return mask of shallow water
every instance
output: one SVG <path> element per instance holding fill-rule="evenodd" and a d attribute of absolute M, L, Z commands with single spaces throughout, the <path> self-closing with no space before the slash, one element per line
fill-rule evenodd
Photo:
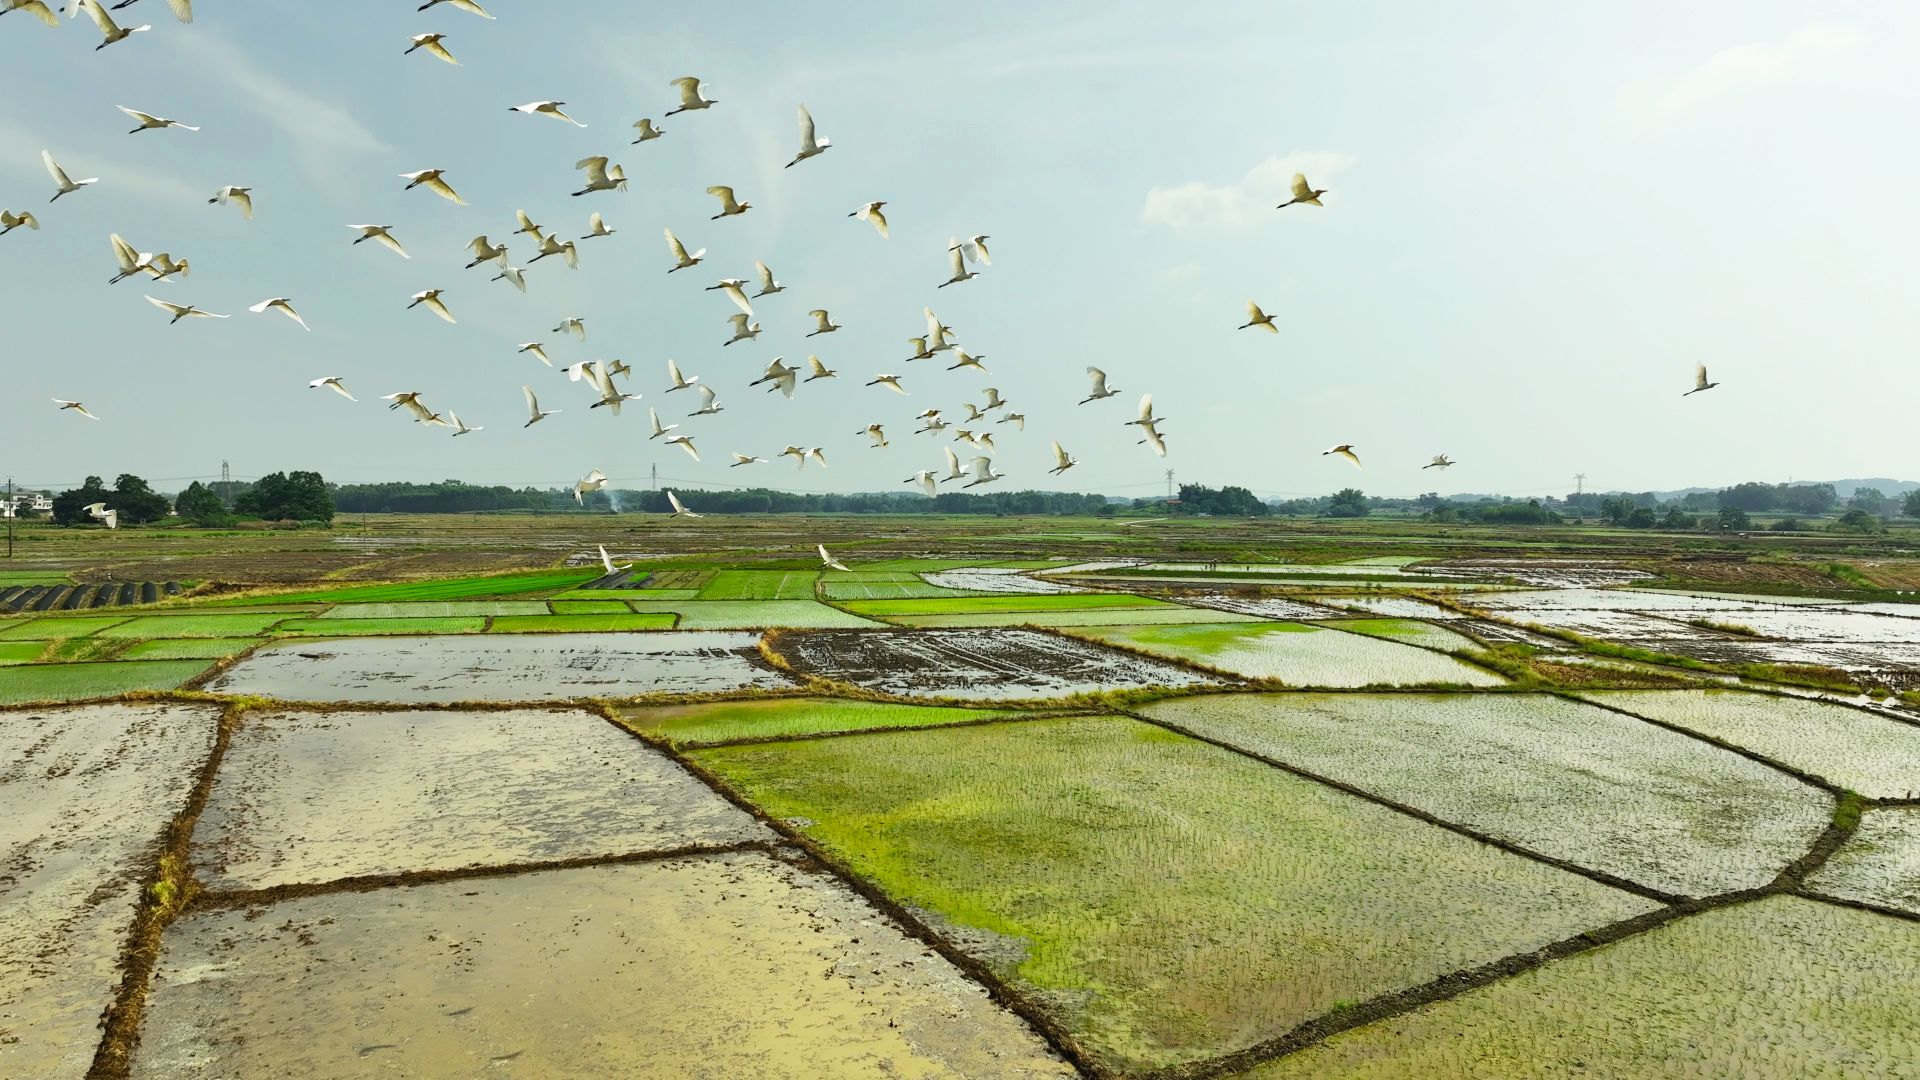
<path fill-rule="evenodd" d="M 1863 814 L 1857 833 L 1808 882 L 1811 889 L 1831 895 L 1908 911 L 1920 916 L 1920 807 L 1870 809 Z"/>
<path fill-rule="evenodd" d="M 1151 686 L 1184 687 L 1214 681 L 1185 669 L 1046 633 L 1019 629 L 925 629 L 893 632 L 794 632 L 781 637 L 778 648 L 795 669 L 890 693 L 914 696 L 951 696 L 979 700 L 1011 700 L 1058 697 L 1109 689 Z"/>
<path fill-rule="evenodd" d="M 1482 686 L 1502 685 L 1507 681 L 1494 673 L 1424 649 L 1354 633 L 1299 624 L 1236 624 L 1189 626 L 1119 626 L 1075 628 L 1074 634 L 1192 661 L 1245 677 L 1275 679 L 1296 686 L 1350 687 L 1442 683 Z"/>

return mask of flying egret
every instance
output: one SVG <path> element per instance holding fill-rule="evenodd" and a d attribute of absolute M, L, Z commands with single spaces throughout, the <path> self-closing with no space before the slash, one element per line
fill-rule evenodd
<path fill-rule="evenodd" d="M 974 443 L 978 448 L 986 450 L 990 452 L 997 452 L 997 448 L 993 440 L 992 434 L 987 432 L 982 432 L 976 436 Z"/>
<path fill-rule="evenodd" d="M 961 251 L 966 261 L 986 266 L 991 266 L 990 253 L 985 241 L 991 238 L 985 234 L 977 234 L 963 241 L 955 242 L 950 241 L 950 247 L 957 246 Z"/>
<path fill-rule="evenodd" d="M 136 33 L 152 30 L 150 24 L 131 28 L 123 28 L 117 25 L 98 0 L 78 0 L 81 9 L 90 15 L 103 35 L 103 42 L 95 47 L 95 52 L 126 39 Z"/>
<path fill-rule="evenodd" d="M 726 185 L 713 185 L 706 189 L 707 194 L 716 197 L 721 203 L 720 213 L 712 216 L 709 220 L 718 220 L 724 217 L 741 215 L 751 208 L 751 202 L 740 202 L 736 200 L 734 189 Z"/>
<path fill-rule="evenodd" d="M 881 208 L 888 204 L 883 201 L 874 201 L 864 205 L 847 216 L 857 218 L 871 222 L 878 233 L 883 239 L 890 237 L 889 224 Z"/>
<path fill-rule="evenodd" d="M 1250 299 L 1247 304 L 1249 321 L 1239 326 L 1238 330 L 1257 326 L 1270 333 L 1278 334 L 1278 328 L 1273 321 L 1273 317 L 1263 312 L 1259 305 Z"/>
<path fill-rule="evenodd" d="M 178 20 L 183 23 L 189 23 L 193 22 L 192 0 L 168 0 L 169 5 Z M 130 6 L 138 0 L 120 0 L 113 5 L 113 10 L 120 10 Z M 77 2 L 69 5 L 78 7 Z"/>
<path fill-rule="evenodd" d="M 580 128 L 587 127 L 564 112 L 561 107 L 567 103 L 558 101 L 537 101 L 511 107 L 509 110 L 529 115 L 544 115 L 570 123 Z"/>
<path fill-rule="evenodd" d="M 1311 188 L 1304 174 L 1296 172 L 1291 181 L 1291 198 L 1276 208 L 1283 208 L 1296 204 L 1323 205 L 1319 200 L 1320 196 L 1326 193 L 1326 189 L 1315 189 Z"/>
<path fill-rule="evenodd" d="M 696 462 L 700 461 L 700 456 L 694 444 L 692 437 L 681 435 L 670 435 L 663 440 L 664 444 L 677 445 L 689 455 Z"/>
<path fill-rule="evenodd" d="M 402 55 L 406 55 L 422 49 L 450 64 L 459 66 L 459 62 L 443 44 L 446 35 L 438 33 L 424 33 L 410 36 L 411 45 Z"/>
<path fill-rule="evenodd" d="M 399 242 L 390 232 L 393 226 L 383 225 L 357 224 L 348 227 L 361 231 L 362 235 L 351 242 L 356 245 L 370 239 L 374 239 L 403 258 L 412 259 Z"/>
<path fill-rule="evenodd" d="M 1137 445 L 1147 445 L 1154 451 L 1157 456 L 1165 457 L 1167 452 L 1165 439 L 1153 425 L 1146 425 L 1141 428 L 1145 436 L 1137 441 Z"/>
<path fill-rule="evenodd" d="M 673 79 L 668 85 L 677 88 L 680 94 L 680 105 L 662 115 L 671 116 L 682 112 L 704 110 L 718 101 L 704 96 L 702 82 L 698 77 L 687 76 Z"/>
<path fill-rule="evenodd" d="M 915 337 L 907 339 L 908 343 L 914 347 L 914 355 L 907 358 L 906 362 L 933 358 L 934 354 L 927 349 L 927 338 Z"/>
<path fill-rule="evenodd" d="M 416 187 L 423 186 L 458 205 L 467 205 L 465 201 L 443 177 L 444 170 L 439 169 L 427 169 L 399 174 L 401 178 L 408 179 L 409 183 L 404 190 L 411 190 Z"/>
<path fill-rule="evenodd" d="M 277 310 L 300 325 L 310 333 L 310 329 L 292 305 L 291 299 L 286 297 L 275 297 L 263 301 L 248 308 L 251 313 L 265 313 L 270 309 Z"/>
<path fill-rule="evenodd" d="M 675 261 L 675 265 L 667 272 L 670 273 L 689 268 L 700 263 L 707 249 L 703 248 L 690 254 L 670 228 L 665 228 L 664 234 L 670 255 Z"/>
<path fill-rule="evenodd" d="M 537 396 L 531 387 L 523 384 L 523 391 L 530 417 L 523 427 L 529 427 L 543 419 L 560 411 L 561 410 L 544 410 L 540 407 Z"/>
<path fill-rule="evenodd" d="M 452 424 L 457 429 L 452 433 L 456 437 L 484 430 L 484 427 L 473 427 L 466 424 L 451 409 L 448 414 Z"/>
<path fill-rule="evenodd" d="M 800 138 L 800 149 L 797 155 L 784 167 L 789 168 L 798 163 L 821 154 L 831 147 L 830 139 L 816 136 L 815 122 L 804 103 L 797 107 Z"/>
<path fill-rule="evenodd" d="M 923 426 L 915 431 L 915 434 L 926 433 L 938 434 L 952 425 L 942 419 L 937 415 L 926 417 Z"/>
<path fill-rule="evenodd" d="M 1696 393 L 1711 389 L 1720 384 L 1708 381 L 1707 367 L 1703 364 L 1696 364 L 1696 375 L 1694 388 L 1686 392 L 1682 396 L 1689 396 Z"/>
<path fill-rule="evenodd" d="M 977 272 L 967 269 L 962 244 L 955 238 L 950 238 L 948 251 L 950 260 L 951 277 L 937 287 L 943 288 L 953 284 L 964 282 L 978 276 Z"/>
<path fill-rule="evenodd" d="M 57 15 L 44 0 L 0 0 L 0 16 L 19 10 L 33 14 L 49 27 L 58 28 L 59 20 Z"/>
<path fill-rule="evenodd" d="M 695 387 L 702 399 L 702 406 L 697 410 L 686 415 L 690 416 L 712 415 L 724 410 L 724 406 L 717 401 L 717 393 L 710 386 L 702 385 Z"/>
<path fill-rule="evenodd" d="M 600 393 L 600 397 L 590 408 L 607 407 L 612 415 L 619 416 L 623 402 L 640 399 L 640 395 L 624 392 L 618 389 L 612 381 L 613 375 L 610 369 L 589 362 L 584 369 L 588 379 Z"/>
<path fill-rule="evenodd" d="M 253 216 L 253 208 L 250 187 L 229 185 L 221 188 L 208 200 L 208 204 L 225 204 L 230 202 L 239 207 L 245 219 L 251 220 Z"/>
<path fill-rule="evenodd" d="M 584 505 L 584 494 L 600 491 L 608 479 L 602 471 L 596 468 L 576 482 L 573 491 L 577 503 Z"/>
<path fill-rule="evenodd" d="M 884 432 L 882 423 L 873 423 L 855 434 L 866 434 L 872 442 L 872 448 L 885 448 L 891 445 Z"/>
<path fill-rule="evenodd" d="M 605 156 L 591 156 L 577 161 L 575 168 L 586 172 L 587 179 L 582 189 L 571 194 L 576 197 L 599 191 L 625 190 L 627 182 L 623 167 L 617 164 L 609 167 L 609 158 Z"/>
<path fill-rule="evenodd" d="M 1348 460 L 1357 468 L 1364 468 L 1353 448 L 1352 444 L 1339 444 L 1323 452 L 1321 456 L 1338 455 Z M 1150 426 L 1147 430 L 1152 431 Z"/>
<path fill-rule="evenodd" d="M 758 463 L 766 463 L 767 459 L 762 458 L 737 452 L 733 452 L 731 455 L 734 459 L 729 468 Z"/>
<path fill-rule="evenodd" d="M 804 449 L 797 446 L 789 445 L 783 449 L 778 456 L 790 456 L 795 458 L 797 465 L 797 471 L 803 471 L 806 463 L 807 453 Z"/>
<path fill-rule="evenodd" d="M 416 11 L 425 11 L 439 4 L 445 3 L 452 7 L 489 19 L 496 18 L 484 10 L 476 0 L 425 0 Z"/>
<path fill-rule="evenodd" d="M 782 356 L 776 356 L 767 366 L 762 377 L 753 381 L 749 386 L 755 386 L 765 383 L 772 383 L 768 390 L 778 389 L 789 399 L 793 397 L 798 369 L 784 364 Z"/>
<path fill-rule="evenodd" d="M 561 242 L 557 234 L 549 234 L 542 239 L 539 251 L 529 262 L 529 266 L 549 256 L 557 255 L 562 257 L 564 262 L 572 269 L 578 269 L 579 263 L 576 241 Z"/>
<path fill-rule="evenodd" d="M 81 402 L 55 398 L 53 399 L 60 407 L 60 411 L 74 411 L 87 418 L 96 421 L 100 418 L 89 412 Z"/>
<path fill-rule="evenodd" d="M 153 255 L 140 269 L 157 282 L 162 282 L 176 274 L 184 278 L 190 275 L 190 261 L 184 258 L 175 261 L 169 253 L 162 252 Z"/>
<path fill-rule="evenodd" d="M 970 429 L 963 429 L 956 430 L 955 441 L 963 441 L 977 448 L 979 447 L 976 434 Z"/>
<path fill-rule="evenodd" d="M 90 517 L 105 524 L 109 530 L 117 530 L 118 518 L 118 510 L 110 509 L 101 501 L 87 505 L 83 509 Z"/>
<path fill-rule="evenodd" d="M 429 289 L 412 295 L 408 309 L 422 305 L 450 324 L 457 322 L 445 304 L 440 298 L 443 290 L 437 289 Z"/>
<path fill-rule="evenodd" d="M 931 470 L 917 470 L 914 475 L 903 482 L 918 485 L 931 497 L 937 495 L 937 487 L 935 479 L 935 473 Z"/>
<path fill-rule="evenodd" d="M 806 456 L 811 459 L 819 463 L 822 468 L 828 467 L 823 448 L 819 447 L 811 447 L 806 452 Z"/>
<path fill-rule="evenodd" d="M 958 456 L 951 447 L 942 447 L 948 467 L 948 475 L 940 479 L 941 484 L 962 478 L 967 474 L 960 464 Z"/>
<path fill-rule="evenodd" d="M 391 401 L 389 411 L 405 407 L 414 417 L 414 422 L 427 424 L 433 426 L 450 426 L 444 419 L 424 405 L 420 398 L 420 392 L 402 392 L 388 395 L 382 399 Z"/>
<path fill-rule="evenodd" d="M 613 235 L 618 231 L 607 226 L 600 212 L 594 212 L 590 215 L 589 232 L 579 239 L 583 240 L 591 238 L 609 236 Z"/>
<path fill-rule="evenodd" d="M 115 255 L 119 270 L 108 282 L 112 284 L 136 275 L 151 265 L 154 256 L 150 253 L 140 253 L 116 233 L 110 235 L 110 245 Z"/>
<path fill-rule="evenodd" d="M 225 319 L 231 317 L 226 315 L 220 315 L 201 310 L 191 305 L 180 305 L 161 300 L 151 296 L 145 297 L 151 304 L 168 312 L 172 315 L 169 325 L 176 323 L 185 317 Z"/>
<path fill-rule="evenodd" d="M 547 366 L 552 367 L 552 361 L 545 355 L 543 344 L 539 342 L 527 342 L 519 345 L 515 351 L 519 353 L 530 353 Z"/>
<path fill-rule="evenodd" d="M 950 371 L 965 368 L 976 370 L 984 374 L 989 374 L 988 370 L 979 361 L 984 358 L 985 353 L 977 357 L 955 345 L 951 350 L 957 362 L 946 369 Z"/>
<path fill-rule="evenodd" d="M 809 355 L 807 359 L 811 373 L 804 382 L 809 382 L 824 379 L 837 377 L 837 370 L 828 368 L 817 355 Z"/>
<path fill-rule="evenodd" d="M 1150 393 L 1142 396 L 1139 403 L 1137 416 L 1136 420 L 1125 422 L 1125 426 L 1135 426 L 1150 427 L 1166 421 L 1166 417 L 1155 417 L 1153 399 Z"/>
<path fill-rule="evenodd" d="M 1007 423 L 1011 422 L 1015 424 L 1017 430 L 1024 431 L 1024 427 L 1026 419 L 1023 413 L 1008 412 L 996 421 L 996 424 Z"/>
<path fill-rule="evenodd" d="M 985 413 L 977 406 L 969 402 L 963 402 L 963 407 L 967 409 L 968 414 L 962 422 L 975 422 L 985 418 Z"/>
<path fill-rule="evenodd" d="M 632 125 L 639 133 L 632 143 L 634 145 L 660 138 L 665 133 L 656 127 L 650 118 L 644 118 Z"/>
<path fill-rule="evenodd" d="M 19 227 L 24 226 L 36 231 L 40 229 L 40 223 L 35 215 L 28 211 L 0 210 L 0 235 L 4 235 Z"/>
<path fill-rule="evenodd" d="M 583 342 L 588 338 L 583 317 L 569 316 L 553 329 L 553 333 L 571 333 Z"/>
<path fill-rule="evenodd" d="M 897 393 L 905 396 L 909 393 L 900 385 L 899 376 L 890 374 L 880 374 L 864 385 L 869 387 L 879 385 L 885 386 Z"/>
<path fill-rule="evenodd" d="M 1107 376 L 1104 371 L 1096 367 L 1089 366 L 1085 371 L 1091 380 L 1091 390 L 1089 396 L 1081 400 L 1078 404 L 1083 404 L 1119 395 L 1120 391 L 1116 388 L 1109 388 L 1107 384 Z"/>
<path fill-rule="evenodd" d="M 823 544 L 817 544 L 817 551 L 824 567 L 845 572 L 850 572 L 847 566 L 836 560 L 830 555 Z"/>
<path fill-rule="evenodd" d="M 699 376 L 694 376 L 690 378 L 684 377 L 675 360 L 669 359 L 667 363 L 669 376 L 672 384 L 665 392 L 669 393 L 691 387 L 698 383 Z"/>
<path fill-rule="evenodd" d="M 1449 456 L 1443 453 L 1435 456 L 1427 465 L 1422 466 L 1422 469 L 1435 468 L 1447 469 L 1456 464 Z"/>
<path fill-rule="evenodd" d="M 690 511 L 682 504 L 675 493 L 669 489 L 665 493 L 672 508 L 671 517 L 677 517 L 699 518 L 705 515 Z"/>
<path fill-rule="evenodd" d="M 963 486 L 968 488 L 993 482 L 1005 478 L 1005 474 L 998 473 L 994 471 L 991 458 L 984 456 L 977 456 L 971 459 L 970 471 L 975 478 Z"/>
<path fill-rule="evenodd" d="M 145 130 L 155 130 L 175 127 L 196 132 L 201 128 L 123 106 L 115 107 L 138 122 L 139 126 L 128 133 L 135 134 Z"/>
<path fill-rule="evenodd" d="M 1073 467 L 1079 462 L 1067 452 L 1057 440 L 1051 442 L 1051 448 L 1055 458 L 1056 464 L 1054 468 L 1047 471 L 1051 474 L 1058 475 Z"/>
<path fill-rule="evenodd" d="M 1001 395 L 998 389 L 993 387 L 985 387 L 983 392 L 987 400 L 981 409 L 982 413 L 1006 406 L 1007 402 Z"/>
<path fill-rule="evenodd" d="M 619 359 L 615 359 L 608 364 L 607 371 L 610 376 L 631 375 L 632 369 L 627 363 Z"/>
<path fill-rule="evenodd" d="M 753 309 L 743 287 L 746 283 L 744 279 L 727 278 L 721 280 L 714 285 L 706 287 L 705 291 L 722 291 L 740 310 L 748 315 L 753 315 Z"/>
<path fill-rule="evenodd" d="M 839 330 L 842 326 L 832 323 L 827 309 L 814 309 L 807 314 L 816 321 L 816 328 L 804 336 L 809 337 L 833 332 Z"/>
<path fill-rule="evenodd" d="M 952 328 L 942 323 L 929 306 L 922 309 L 927 322 L 926 340 L 929 344 L 928 353 L 935 353 L 952 349 L 953 345 L 947 338 L 953 332 Z"/>
<path fill-rule="evenodd" d="M 757 338 L 761 332 L 761 324 L 757 322 L 749 323 L 749 316 L 743 313 L 730 316 L 727 321 L 733 326 L 733 337 L 722 343 L 724 347 L 745 340 L 749 340 Z"/>
<path fill-rule="evenodd" d="M 310 381 L 308 385 L 310 389 L 329 388 L 351 401 L 358 401 L 345 389 L 341 376 L 330 376 Z"/>
<path fill-rule="evenodd" d="M 603 566 L 608 576 L 631 568 L 633 563 L 615 565 L 603 545 L 597 545 Z"/>
<path fill-rule="evenodd" d="M 764 262 L 756 260 L 755 265 L 760 287 L 760 291 L 754 294 L 754 298 L 776 294 L 785 291 L 785 287 L 779 282 L 774 279 L 772 271 Z"/>
<path fill-rule="evenodd" d="M 525 293 L 527 289 L 526 280 L 526 268 L 506 266 L 502 268 L 501 273 L 494 276 L 491 280 L 495 281 L 506 280 L 519 291 Z"/>
<path fill-rule="evenodd" d="M 518 209 L 515 214 L 520 227 L 516 229 L 513 235 L 526 234 L 533 236 L 536 241 L 542 239 L 544 235 L 543 229 L 533 221 L 524 209 Z"/>
<path fill-rule="evenodd" d="M 42 161 L 56 183 L 58 190 L 49 202 L 53 202 L 63 195 L 77 191 L 86 186 L 99 183 L 99 178 L 91 178 L 73 181 L 47 150 L 42 150 Z"/>
<path fill-rule="evenodd" d="M 467 270 L 486 262 L 493 262 L 502 267 L 508 266 L 508 250 L 505 244 L 494 245 L 484 233 L 471 241 L 466 248 L 475 256 L 466 266 Z"/>
<path fill-rule="evenodd" d="M 577 382 L 585 380 L 591 383 L 595 377 L 596 361 L 586 360 L 569 365 L 562 370 L 571 381 Z"/>

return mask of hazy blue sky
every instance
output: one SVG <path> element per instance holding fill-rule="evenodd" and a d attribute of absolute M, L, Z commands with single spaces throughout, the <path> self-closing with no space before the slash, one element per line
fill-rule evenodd
<path fill-rule="evenodd" d="M 893 4 L 684 6 L 487 0 L 498 21 L 403 1 L 201 0 L 193 26 L 146 0 L 125 12 L 155 29 L 103 51 L 85 18 L 50 31 L 24 14 L 0 20 L 0 78 L 14 107 L 0 122 L 0 206 L 34 210 L 46 228 L 0 237 L 6 397 L 0 471 L 36 484 L 132 470 L 157 479 L 313 467 L 331 478 L 565 484 L 595 466 L 621 481 L 656 465 L 677 486 L 756 482 L 797 490 L 885 490 L 942 458 L 910 417 L 998 388 L 1029 418 L 1025 434 L 995 427 L 1003 485 L 1149 494 L 1163 473 L 1268 492 L 1567 491 L 1577 470 L 1602 489 L 1920 472 L 1911 416 L 1915 390 L 1919 55 L 1913 9 L 1892 3 L 1505 4 Z M 597 208 L 620 233 L 583 244 L 580 271 L 543 260 L 524 296 L 464 265 L 469 238 L 510 234 L 516 207 L 576 237 Z M 625 359 L 644 398 L 618 419 L 514 345 L 537 338 L 557 361 Z M 758 257 L 790 288 L 757 304 L 763 338 L 724 349 L 731 304 L 702 286 L 751 273 Z M 189 282 L 110 286 L 109 233 L 193 260 Z M 993 376 L 903 362 L 931 303 Z M 745 386 L 776 353 L 798 364 L 812 351 L 842 373 L 785 401 Z M 458 440 L 387 411 L 376 397 L 404 389 L 487 430 Z M 942 290 L 948 236 L 991 233 L 994 265 L 977 280 Z M 627 165 L 631 190 L 576 199 L 575 159 L 602 152 Z M 722 391 L 723 415 L 688 420 L 691 393 L 662 398 L 667 357 Z M 827 447 L 832 469 L 726 468 L 730 449 L 772 457 L 788 442 Z M 1121 425 L 1147 390 L 1170 419 L 1165 463 Z M 648 404 L 697 437 L 704 463 L 645 439 Z M 683 73 L 710 79 L 714 109 L 660 120 Z M 41 148 L 99 185 L 49 205 Z M 789 171 L 802 100 L 835 148 Z M 1273 210 L 1296 166 L 1330 190 L 1325 206 Z M 710 251 L 706 265 L 668 277 L 661 226 Z M 458 208 L 395 176 L 440 166 L 472 205 Z M 235 316 L 169 327 L 142 291 Z M 351 241 L 354 222 L 392 224 L 414 260 Z M 130 136 L 119 103 L 205 127 Z M 587 130 L 506 110 L 540 98 L 564 99 Z M 462 67 L 401 51 L 425 30 L 443 31 Z M 292 296 L 314 331 L 244 308 L 275 294 Z M 255 188 L 256 220 L 205 200 L 229 182 Z M 1089 362 L 1107 369 L 1123 396 L 1081 408 Z M 889 201 L 890 242 L 846 214 L 870 198 Z M 745 217 L 710 223 L 716 182 L 755 204 Z M 457 326 L 404 306 L 428 287 L 444 288 Z M 1249 297 L 1278 317 L 1280 336 L 1236 330 Z M 523 432 L 522 383 L 563 413 Z M 1060 481 L 1046 475 L 1053 437 L 1083 460 Z M 1724 385 L 1682 401 L 1697 359 Z M 305 382 L 337 373 L 362 400 L 357 406 Z M 655 116 L 667 137 L 630 147 L 631 122 Z M 588 318 L 586 344 L 547 331 L 571 313 Z M 1356 443 L 1367 472 L 1318 453 L 1335 442 Z M 859 385 L 880 371 L 903 375 L 911 397 Z M 895 445 L 871 451 L 856 430 L 883 420 Z M 803 340 L 818 305 L 846 329 Z M 104 421 L 55 412 L 54 397 L 83 399 Z M 1461 463 L 1443 478 L 1417 466 L 1443 450 Z"/>

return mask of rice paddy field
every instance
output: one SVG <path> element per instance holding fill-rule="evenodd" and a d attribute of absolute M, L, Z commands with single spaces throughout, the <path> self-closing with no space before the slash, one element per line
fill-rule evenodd
<path fill-rule="evenodd" d="M 1373 523 L 1101 522 L 765 518 L 632 526 L 582 515 L 540 519 L 379 518 L 326 533 L 225 536 L 122 530 L 110 557 L 49 529 L 14 576 L 41 585 L 176 580 L 181 594 L 122 607 L 0 613 L 0 1077 L 96 1078 L 288 1075 L 834 1077 L 1901 1077 L 1920 1052 L 1920 670 L 1920 603 L 1866 582 L 1920 580 L 1892 554 L 1833 577 L 1837 549 L 1755 551 L 1750 579 L 1645 536 L 1394 531 Z M 602 578 L 598 545 L 633 571 Z M 820 569 L 821 541 L 852 570 Z"/>

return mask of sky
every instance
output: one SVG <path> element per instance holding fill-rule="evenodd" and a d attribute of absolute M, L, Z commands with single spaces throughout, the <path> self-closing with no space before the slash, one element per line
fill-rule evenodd
<path fill-rule="evenodd" d="M 1 236 L 0 474 L 52 487 L 132 471 L 174 490 L 190 479 L 311 468 L 338 482 L 397 479 L 564 486 L 596 467 L 627 487 L 762 485 L 797 491 L 899 490 L 916 469 L 941 469 L 947 437 L 912 434 L 922 408 L 957 417 L 993 385 L 1028 422 L 995 426 L 997 485 L 1149 496 L 1176 478 L 1282 497 L 1335 491 L 1565 493 L 1582 472 L 1588 491 L 1920 473 L 1909 414 L 1920 379 L 1916 282 L 1920 13 L 1896 3 L 1533 4 L 1017 3 L 672 6 L 483 0 L 497 20 L 399 1 L 200 0 L 191 26 L 145 0 L 118 14 L 155 28 L 104 50 L 85 17 L 52 31 L 25 14 L 0 18 L 0 207 L 33 210 L 45 228 Z M 509 237 L 516 208 L 573 237 L 597 209 L 618 233 L 582 243 L 580 270 L 542 260 L 523 295 L 464 263 L 473 236 Z M 555 362 L 626 360 L 638 400 L 617 417 L 515 345 L 541 339 Z M 732 304 L 703 286 L 752 273 L 762 258 L 788 289 L 756 303 L 761 338 L 724 348 Z M 192 260 L 190 280 L 109 284 L 112 235 Z M 991 375 L 906 360 L 930 304 Z M 746 386 L 776 354 L 797 365 L 813 352 L 841 373 L 786 400 Z M 948 237 L 988 233 L 994 262 L 976 279 L 946 289 Z M 630 190 L 576 198 L 575 160 L 601 153 L 626 166 Z M 399 390 L 486 429 L 457 439 L 377 400 Z M 689 419 L 691 393 L 664 395 L 668 357 L 719 390 L 723 414 Z M 831 467 L 728 466 L 730 450 L 772 458 L 787 444 L 825 447 Z M 1153 393 L 1171 452 L 1157 459 L 1127 426 L 1141 392 Z M 404 188 L 399 172 L 442 167 L 469 206 Z M 708 79 L 713 109 L 666 118 L 681 74 Z M 790 169 L 802 101 L 833 149 Z M 94 186 L 50 205 L 42 148 Z M 696 439 L 702 462 L 648 437 L 648 405 Z M 701 267 L 669 276 L 663 226 L 709 254 Z M 1327 190 L 1323 206 L 1275 209 L 1296 169 Z M 352 241 L 354 223 L 390 224 L 414 259 Z M 142 292 L 234 316 L 169 324 Z M 120 104 L 203 127 L 133 135 Z M 461 67 L 402 50 L 424 31 L 443 32 Z M 206 200 L 225 183 L 254 188 L 255 220 Z M 561 99 L 585 129 L 508 109 L 538 99 Z M 752 210 L 717 222 L 710 184 L 732 184 Z M 405 305 L 426 288 L 442 288 L 456 325 Z M 248 305 L 291 296 L 313 332 Z M 1274 315 L 1280 334 L 1238 329 L 1250 298 Z M 524 430 L 523 383 L 560 414 Z M 891 240 L 847 213 L 886 199 Z M 1123 393 L 1083 406 L 1089 363 Z M 629 146 L 638 118 L 654 117 L 665 138 Z M 909 397 L 861 385 L 878 373 L 900 374 Z M 586 343 L 550 331 L 569 315 L 586 318 Z M 1721 386 L 1683 399 L 1700 361 Z M 305 384 L 339 374 L 358 404 Z M 83 400 L 101 422 L 57 411 L 53 397 Z M 817 306 L 845 329 L 806 339 Z M 1055 438 L 1081 463 L 1049 477 Z M 881 421 L 893 445 L 872 450 L 862 428 Z M 1319 451 L 1351 442 L 1366 470 Z M 1459 462 L 1444 475 L 1419 467 L 1440 452 Z M 526 237 L 510 238 L 515 266 L 534 256 Z"/>

